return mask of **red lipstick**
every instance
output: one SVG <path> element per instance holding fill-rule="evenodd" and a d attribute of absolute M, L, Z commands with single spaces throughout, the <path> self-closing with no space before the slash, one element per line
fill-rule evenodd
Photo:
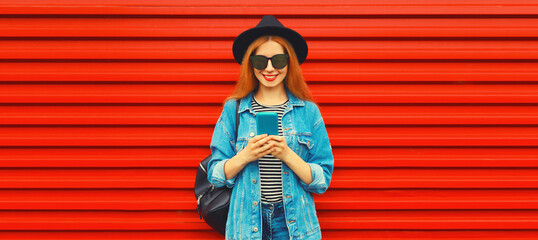
<path fill-rule="evenodd" d="M 261 74 L 264 76 L 265 80 L 270 81 L 274 81 L 276 78 L 278 74 L 274 75 L 265 75 Z M 270 77 L 272 78 L 268 78 L 268 76 Z"/>

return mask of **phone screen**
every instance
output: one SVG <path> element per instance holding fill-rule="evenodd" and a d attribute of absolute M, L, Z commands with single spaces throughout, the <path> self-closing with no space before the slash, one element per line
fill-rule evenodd
<path fill-rule="evenodd" d="M 265 134 L 278 136 L 278 117 L 277 113 L 273 112 L 259 112 L 261 113 L 257 113 L 256 117 L 257 129 L 257 135 Z"/>

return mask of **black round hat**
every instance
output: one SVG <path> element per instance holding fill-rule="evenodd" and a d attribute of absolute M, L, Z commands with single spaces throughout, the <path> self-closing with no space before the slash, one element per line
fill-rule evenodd
<path fill-rule="evenodd" d="M 235 59 L 240 65 L 242 62 L 243 56 L 251 43 L 259 37 L 267 35 L 273 35 L 285 38 L 293 47 L 300 65 L 305 61 L 308 53 L 308 47 L 304 38 L 297 32 L 289 28 L 284 27 L 283 24 L 278 21 L 277 18 L 271 15 L 265 15 L 256 26 L 241 33 L 234 41 L 232 50 Z"/>

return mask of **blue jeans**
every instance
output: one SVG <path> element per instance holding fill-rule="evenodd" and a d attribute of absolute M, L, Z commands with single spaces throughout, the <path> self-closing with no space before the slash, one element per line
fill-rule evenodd
<path fill-rule="evenodd" d="M 286 225 L 286 221 L 284 212 L 283 203 L 282 202 L 278 203 L 262 203 L 262 217 L 263 221 L 262 226 L 262 240 L 272 240 L 289 239 L 289 235 L 288 230 Z"/>

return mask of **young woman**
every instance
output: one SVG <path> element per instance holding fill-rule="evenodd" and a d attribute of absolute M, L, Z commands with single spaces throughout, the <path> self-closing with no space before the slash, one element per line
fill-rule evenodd
<path fill-rule="evenodd" d="M 314 203 L 312 193 L 320 194 L 326 191 L 329 186 L 332 176 L 334 161 L 331 147 L 323 119 L 304 80 L 299 66 L 306 58 L 308 49 L 305 39 L 292 29 L 286 28 L 273 16 L 264 16 L 257 26 L 242 33 L 234 41 L 233 50 L 236 61 L 241 64 L 241 73 L 234 92 L 226 101 L 221 115 L 216 124 L 211 143 L 212 159 L 208 165 L 208 180 L 217 187 L 228 187 L 233 189 L 226 228 L 226 239 L 321 239 L 321 233 Z M 267 111 L 278 112 L 279 135 L 256 134 L 256 113 Z M 235 133 L 236 99 L 240 99 L 238 112 L 240 120 L 238 131 Z"/>

